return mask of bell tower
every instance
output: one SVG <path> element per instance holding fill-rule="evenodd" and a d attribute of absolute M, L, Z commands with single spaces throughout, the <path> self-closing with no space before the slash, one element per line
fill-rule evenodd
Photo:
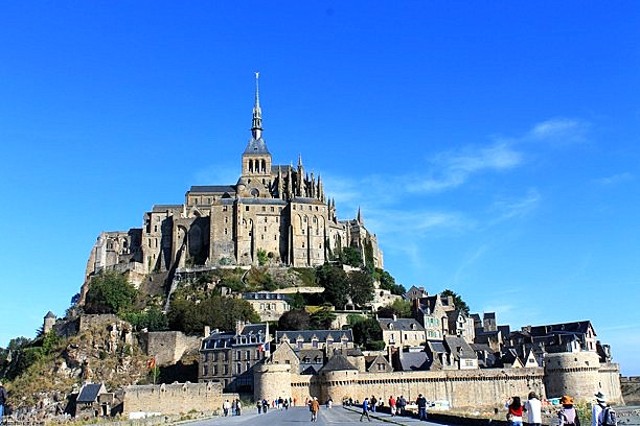
<path fill-rule="evenodd" d="M 270 153 L 262 136 L 262 114 L 259 99 L 259 71 L 254 74 L 256 79 L 255 100 L 253 110 L 252 125 L 251 132 L 252 136 L 242 156 L 242 178 L 248 187 L 255 187 L 260 186 L 268 188 L 271 182 L 272 176 L 271 170 L 272 166 L 272 158 Z"/>

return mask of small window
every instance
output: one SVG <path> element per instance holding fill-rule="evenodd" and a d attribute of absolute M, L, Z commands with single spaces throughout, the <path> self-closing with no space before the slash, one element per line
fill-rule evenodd
<path fill-rule="evenodd" d="M 250 211 L 250 206 L 245 206 L 245 211 Z"/>

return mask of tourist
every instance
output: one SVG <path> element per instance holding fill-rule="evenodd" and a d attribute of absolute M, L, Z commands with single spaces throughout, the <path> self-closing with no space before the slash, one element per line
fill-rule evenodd
<path fill-rule="evenodd" d="M 268 412 L 269 404 L 267 400 L 265 399 L 262 400 L 262 404 L 263 412 L 266 414 Z"/>
<path fill-rule="evenodd" d="M 239 416 L 241 415 L 242 409 L 242 405 L 240 399 L 237 399 L 236 402 L 236 415 Z"/>
<path fill-rule="evenodd" d="M 259 414 L 263 413 L 262 412 L 262 403 L 261 401 L 257 401 L 256 406 L 258 415 Z"/>
<path fill-rule="evenodd" d="M 541 410 L 542 405 L 536 393 L 532 391 L 528 395 L 528 399 L 524 405 L 524 410 L 527 414 L 527 423 L 534 426 L 541 426 L 542 421 L 542 417 Z"/>
<path fill-rule="evenodd" d="M 377 404 L 378 401 L 374 395 L 373 394 L 370 400 L 370 404 L 371 410 L 372 412 L 376 412 L 376 408 Z"/>
<path fill-rule="evenodd" d="M 2 382 L 0 382 L 0 424 L 2 424 L 2 422 L 5 412 L 5 405 L 8 398 L 8 395 L 6 390 L 4 387 Z"/>
<path fill-rule="evenodd" d="M 329 397 L 326 403 L 326 405 L 328 409 L 332 408 L 333 402 L 331 397 Z"/>
<path fill-rule="evenodd" d="M 393 418 L 396 414 L 396 400 L 392 394 L 389 398 L 388 402 L 390 407 L 390 413 Z"/>
<path fill-rule="evenodd" d="M 602 414 L 606 406 L 606 399 L 605 395 L 600 391 L 594 395 L 596 398 L 596 404 L 592 404 L 592 426 L 602 426 Z"/>
<path fill-rule="evenodd" d="M 320 405 L 317 399 L 317 397 L 313 397 L 310 402 L 309 405 L 310 411 L 312 415 L 311 417 L 311 421 L 313 422 L 317 422 L 318 414 L 320 407 Z"/>
<path fill-rule="evenodd" d="M 522 426 L 523 420 L 523 406 L 521 400 L 519 396 L 514 396 L 506 402 L 505 406 L 508 410 L 507 415 L 507 420 L 510 426 Z"/>
<path fill-rule="evenodd" d="M 363 418 L 365 415 L 370 423 L 371 421 L 368 411 L 369 411 L 369 399 L 370 398 L 366 397 L 363 402 L 362 405 L 362 413 L 360 418 L 360 422 L 364 421 L 363 420 Z"/>
<path fill-rule="evenodd" d="M 225 417 L 227 417 L 231 408 L 231 404 L 228 399 L 223 403 L 223 412 Z"/>
<path fill-rule="evenodd" d="M 561 398 L 560 402 L 563 407 L 558 413 L 558 419 L 559 421 L 558 426 L 580 426 L 579 418 L 576 410 L 573 405 L 573 397 L 566 395 Z"/>
<path fill-rule="evenodd" d="M 426 421 L 427 419 L 427 401 L 425 397 L 421 394 L 419 394 L 418 399 L 417 397 L 416 403 L 418 407 L 419 420 L 423 420 Z"/>
<path fill-rule="evenodd" d="M 405 415 L 405 408 L 407 404 L 406 400 L 402 394 L 397 400 L 396 402 L 397 408 L 397 413 L 400 415 Z"/>

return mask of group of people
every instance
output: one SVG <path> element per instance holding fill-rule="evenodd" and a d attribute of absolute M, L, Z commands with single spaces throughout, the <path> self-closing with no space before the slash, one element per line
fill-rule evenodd
<path fill-rule="evenodd" d="M 528 424 L 534 426 L 541 426 L 542 422 L 542 403 L 535 392 L 530 392 L 526 401 L 523 405 L 519 396 L 515 396 L 508 400 L 505 406 L 507 409 L 507 419 L 510 426 L 523 426 L 523 417 L 526 413 Z M 596 402 L 592 404 L 591 421 L 591 426 L 617 426 L 617 420 L 615 411 L 607 404 L 605 395 L 600 391 L 594 395 Z M 557 413 L 558 421 L 558 426 L 580 426 L 580 419 L 571 396 L 565 395 L 559 400 L 562 407 Z"/>
<path fill-rule="evenodd" d="M 259 414 L 263 413 L 267 413 L 270 406 L 274 409 L 283 410 L 288 410 L 289 407 L 295 406 L 295 399 L 289 398 L 278 397 L 273 400 L 271 404 L 265 399 L 256 402 L 257 413 Z"/>
<path fill-rule="evenodd" d="M 402 395 L 396 398 L 392 394 L 388 400 L 391 416 L 393 417 L 399 414 L 404 415 L 407 404 L 407 400 Z M 362 404 L 362 413 L 360 419 L 361 422 L 366 417 L 370 422 L 369 411 L 376 412 L 377 406 L 383 405 L 383 402 L 379 400 L 374 396 L 370 398 L 365 398 Z M 427 412 L 428 400 L 421 394 L 419 394 L 415 402 L 418 408 L 418 416 L 420 420 L 427 421 Z"/>
<path fill-rule="evenodd" d="M 223 415 L 226 417 L 230 415 L 233 416 L 240 416 L 242 412 L 242 404 L 240 399 L 236 399 L 231 402 L 228 399 L 223 402 L 222 410 L 223 408 Z"/>

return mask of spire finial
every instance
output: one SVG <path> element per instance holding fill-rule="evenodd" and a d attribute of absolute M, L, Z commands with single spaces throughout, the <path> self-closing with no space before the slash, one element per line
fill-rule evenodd
<path fill-rule="evenodd" d="M 262 123 L 261 110 L 259 100 L 259 72 L 255 72 L 256 84 L 255 97 L 255 101 L 253 111 L 252 128 L 251 128 L 253 139 L 257 140 L 261 139 L 262 127 Z"/>

